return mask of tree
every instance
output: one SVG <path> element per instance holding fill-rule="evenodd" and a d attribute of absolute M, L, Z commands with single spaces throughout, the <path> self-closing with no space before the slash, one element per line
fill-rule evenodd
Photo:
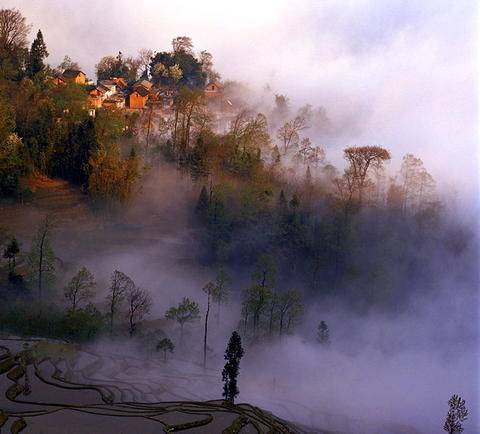
<path fill-rule="evenodd" d="M 345 175 L 348 179 L 348 183 L 350 187 L 351 196 L 355 195 L 360 205 L 362 205 L 365 189 L 370 186 L 371 182 L 369 175 L 369 169 L 378 169 L 382 167 L 384 162 L 391 159 L 389 151 L 379 146 L 363 146 L 361 147 L 349 147 L 344 150 L 344 157 L 350 165 L 345 171 Z"/>
<path fill-rule="evenodd" d="M 201 63 L 203 71 L 206 75 L 208 83 L 209 82 L 214 82 L 219 80 L 220 78 L 220 74 L 216 71 L 213 68 L 213 58 L 212 54 L 206 51 L 201 51 L 199 57 L 199 62 Z"/>
<path fill-rule="evenodd" d="M 325 321 L 322 320 L 318 326 L 317 333 L 317 341 L 323 345 L 329 345 L 330 343 L 329 330 L 328 326 Z"/>
<path fill-rule="evenodd" d="M 191 38 L 187 36 L 178 36 L 172 40 L 172 48 L 174 53 L 181 53 L 192 54 L 193 52 L 193 43 Z"/>
<path fill-rule="evenodd" d="M 150 72 L 152 76 L 152 80 L 156 83 L 163 85 L 180 87 L 185 86 L 192 88 L 201 88 L 205 87 L 206 75 L 202 68 L 202 64 L 194 57 L 192 53 L 184 49 L 185 45 L 180 44 L 177 51 L 171 52 L 164 52 L 156 53 L 151 60 L 150 65 Z M 175 82 L 174 77 L 170 76 L 170 68 L 177 65 L 182 74 L 181 78 Z"/>
<path fill-rule="evenodd" d="M 23 73 L 23 69 L 25 58 L 28 52 L 27 45 L 27 39 L 31 26 L 26 24 L 26 18 L 16 9 L 0 9 L 0 76 L 9 79 L 17 79 L 21 77 Z"/>
<path fill-rule="evenodd" d="M 207 307 L 205 316 L 204 329 L 204 337 L 203 360 L 203 365 L 205 369 L 206 367 L 207 348 L 208 330 L 208 322 L 210 310 L 210 303 L 211 297 L 215 287 L 214 283 L 210 282 L 209 282 L 204 286 L 203 290 L 207 296 Z"/>
<path fill-rule="evenodd" d="M 16 238 L 12 238 L 5 248 L 3 255 L 4 258 L 8 259 L 9 276 L 10 275 L 15 275 L 16 259 L 17 256 L 20 251 L 20 245 Z"/>
<path fill-rule="evenodd" d="M 186 297 L 184 297 L 181 302 L 176 305 L 168 309 L 165 315 L 166 318 L 173 320 L 179 323 L 180 327 L 180 345 L 182 345 L 183 341 L 184 328 L 185 324 L 190 323 L 196 322 L 200 317 L 199 311 L 200 312 L 198 303 L 195 302 Z"/>
<path fill-rule="evenodd" d="M 45 69 L 45 65 L 44 60 L 49 54 L 46 47 L 41 30 L 38 30 L 37 36 L 33 42 L 31 48 L 28 61 L 28 73 L 30 77 L 34 77 L 37 74 L 41 72 Z"/>
<path fill-rule="evenodd" d="M 258 327 L 259 327 L 261 318 L 267 308 L 272 295 L 271 289 L 269 287 L 258 284 L 254 284 L 244 290 L 242 311 L 244 318 L 244 329 L 246 333 L 250 313 L 252 314 L 253 320 L 252 325 L 253 331 L 253 335 L 256 336 Z"/>
<path fill-rule="evenodd" d="M 289 332 L 291 326 L 293 321 L 297 319 L 299 315 L 303 312 L 303 306 L 301 294 L 295 290 L 290 290 L 283 293 L 278 294 L 279 327 L 279 334 L 281 335 L 285 332 Z"/>
<path fill-rule="evenodd" d="M 156 347 L 156 351 L 163 351 L 164 353 L 164 360 L 166 363 L 167 359 L 167 352 L 173 353 L 174 351 L 175 346 L 172 341 L 168 338 L 167 337 L 162 339 L 157 343 Z"/>
<path fill-rule="evenodd" d="M 212 298 L 213 302 L 217 303 L 217 311 L 216 315 L 217 327 L 220 323 L 220 313 L 221 305 L 226 303 L 228 299 L 229 295 L 229 287 L 231 284 L 231 279 L 229 275 L 228 275 L 223 268 L 220 268 L 216 277 L 215 284 L 213 288 L 212 294 Z"/>
<path fill-rule="evenodd" d="M 31 250 L 27 260 L 29 268 L 29 277 L 31 282 L 37 285 L 40 308 L 43 303 L 43 290 L 45 286 L 53 282 L 55 275 L 55 255 L 51 244 L 50 235 L 52 228 L 52 222 L 51 218 L 47 216 L 37 230 L 37 232 L 33 240 Z"/>
<path fill-rule="evenodd" d="M 68 69 L 79 70 L 81 69 L 78 63 L 73 61 L 68 55 L 65 55 L 62 61 L 58 66 L 57 68 L 60 73 Z"/>
<path fill-rule="evenodd" d="M 291 147 L 295 147 L 298 146 L 300 137 L 299 132 L 307 127 L 306 122 L 304 117 L 300 116 L 296 116 L 293 120 L 287 122 L 279 129 L 277 133 L 277 137 L 281 142 L 283 149 L 283 155 L 287 154 Z"/>
<path fill-rule="evenodd" d="M 98 80 L 106 80 L 114 77 L 119 78 L 123 78 L 130 83 L 136 81 L 138 74 L 138 70 L 141 64 L 141 60 L 130 57 L 124 58 L 123 54 L 119 50 L 117 56 L 109 55 L 102 58 L 95 66 Z"/>
<path fill-rule="evenodd" d="M 150 49 L 140 49 L 138 53 L 137 59 L 139 66 L 140 70 L 142 71 L 141 78 L 148 79 L 149 77 L 149 68 L 151 60 L 153 56 L 153 51 Z"/>
<path fill-rule="evenodd" d="M 127 316 L 129 323 L 129 334 L 131 338 L 136 330 L 139 322 L 141 322 L 145 316 L 149 314 L 151 308 L 152 302 L 149 293 L 145 290 L 134 285 L 129 287 L 126 293 L 126 300 L 128 307 Z"/>
<path fill-rule="evenodd" d="M 125 298 L 125 294 L 132 292 L 135 285 L 132 279 L 125 274 L 115 269 L 111 277 L 111 285 L 109 289 L 109 292 L 106 298 L 109 306 L 109 310 L 108 315 L 110 319 L 110 333 L 113 333 L 114 319 L 118 311 L 121 304 Z"/>
<path fill-rule="evenodd" d="M 256 282 L 259 285 L 264 288 L 268 287 L 271 288 L 275 285 L 275 280 L 277 272 L 277 268 L 274 259 L 271 255 L 265 254 L 261 254 L 256 263 L 254 271 L 252 274 L 252 281 Z"/>
<path fill-rule="evenodd" d="M 241 338 L 237 331 L 234 331 L 231 336 L 226 349 L 224 357 L 226 361 L 222 374 L 222 379 L 224 384 L 223 391 L 223 396 L 228 404 L 234 404 L 235 397 L 238 396 L 239 392 L 237 381 L 239 370 L 240 361 L 244 354 L 244 351 L 242 347 Z"/>
<path fill-rule="evenodd" d="M 454 394 L 448 402 L 449 408 L 443 429 L 450 434 L 458 434 L 464 431 L 462 424 L 467 419 L 468 411 L 465 404 L 465 400 L 459 396 Z"/>
<path fill-rule="evenodd" d="M 421 159 L 411 154 L 406 154 L 403 158 L 402 165 L 400 171 L 400 181 L 402 204 L 402 210 L 403 214 L 407 214 L 408 210 L 416 211 L 420 210 L 433 201 L 434 197 L 435 182 L 432 177 L 425 168 Z"/>
<path fill-rule="evenodd" d="M 93 297 L 93 290 L 96 284 L 93 274 L 85 267 L 82 267 L 77 273 L 70 281 L 64 290 L 65 297 L 71 304 L 71 310 L 75 311 L 80 303 L 89 299 Z"/>

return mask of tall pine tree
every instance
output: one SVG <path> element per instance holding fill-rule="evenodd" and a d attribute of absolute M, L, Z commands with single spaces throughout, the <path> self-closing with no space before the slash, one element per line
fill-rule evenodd
<path fill-rule="evenodd" d="M 240 359 L 244 356 L 244 351 L 242 347 L 241 337 L 235 330 L 231 336 L 224 356 L 226 363 L 222 372 L 222 378 L 224 383 L 223 392 L 223 396 L 228 403 L 233 404 L 235 398 L 240 393 L 237 385 L 237 380 L 239 372 Z"/>
<path fill-rule="evenodd" d="M 46 47 L 41 30 L 39 30 L 35 39 L 32 44 L 31 49 L 29 54 L 28 65 L 28 76 L 33 77 L 37 74 L 45 69 L 45 65 L 44 60 L 49 54 Z"/>

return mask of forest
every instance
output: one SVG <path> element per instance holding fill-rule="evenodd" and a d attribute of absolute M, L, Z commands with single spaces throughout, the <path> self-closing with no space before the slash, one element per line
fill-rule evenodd
<path fill-rule="evenodd" d="M 40 29 L 29 44 L 31 24 L 17 9 L 0 9 L 0 194 L 3 209 L 14 210 L 1 216 L 0 332 L 26 337 L 43 337 L 86 346 L 98 342 L 127 340 L 139 354 L 160 353 L 165 363 L 177 353 L 200 361 L 204 368 L 213 364 L 214 347 L 223 350 L 232 331 L 240 333 L 246 355 L 300 336 L 325 352 L 339 351 L 349 328 L 331 312 L 342 311 L 363 319 L 379 312 L 394 319 L 410 312 L 416 306 L 476 286 L 474 230 L 455 217 L 459 211 L 429 172 L 428 164 L 408 149 L 403 156 L 392 153 L 388 143 L 344 144 L 340 161 L 324 141 L 332 131 L 328 110 L 321 106 L 291 104 L 287 95 L 271 93 L 259 105 L 246 85 L 221 78 L 208 51 L 195 52 L 192 40 L 186 36 L 175 37 L 167 51 L 141 50 L 136 58 L 121 54 L 94 59 L 98 81 L 120 76 L 130 86 L 143 79 L 172 93 L 174 102 L 168 110 L 149 108 L 137 111 L 113 107 L 98 108 L 93 115 L 88 109 L 91 84 L 56 85 L 52 79 L 65 70 L 81 67 L 67 56 L 56 68 L 46 63 L 49 52 Z M 162 279 L 145 279 L 140 268 L 134 273 L 109 260 L 109 268 L 99 270 L 91 256 L 82 254 L 82 222 L 62 220 L 55 212 L 32 211 L 39 196 L 35 186 L 51 180 L 65 182 L 80 198 L 90 225 L 96 225 L 89 254 L 99 258 L 108 247 L 119 252 L 123 230 L 126 244 L 130 243 L 129 227 L 149 220 L 158 211 L 173 225 L 145 230 L 153 240 L 160 230 L 175 237 L 182 230 L 188 231 L 189 270 L 201 270 L 194 280 L 200 287 L 181 291 L 182 269 L 178 266 L 177 290 L 161 286 Z M 221 111 L 204 94 L 206 84 L 221 82 L 224 97 L 234 109 Z M 237 385 L 227 382 L 231 371 L 238 375 L 238 366 L 224 367 L 224 398 L 233 402 Z M 26 232 L 16 231 L 15 213 L 32 215 Z M 238 351 L 238 335 L 232 335 L 227 353 Z M 127 217 L 137 210 L 140 216 L 133 224 Z M 156 196 L 163 183 L 169 191 Z M 447 426 L 443 429 L 450 433 L 461 432 Z M 107 234 L 114 234 L 117 241 L 108 241 Z M 154 203 L 144 210 L 137 204 Z M 180 212 L 175 202 L 183 198 Z M 443 326 L 436 336 L 442 340 Z"/>

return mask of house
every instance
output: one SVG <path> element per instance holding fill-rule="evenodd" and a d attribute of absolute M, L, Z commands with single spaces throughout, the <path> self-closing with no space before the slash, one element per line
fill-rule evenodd
<path fill-rule="evenodd" d="M 89 92 L 89 103 L 90 107 L 95 108 L 101 108 L 103 103 L 103 101 L 106 97 L 105 96 L 105 91 L 98 87 L 96 87 Z"/>
<path fill-rule="evenodd" d="M 120 94 L 116 93 L 108 98 L 104 100 L 103 99 L 102 107 L 125 108 L 125 98 Z"/>
<path fill-rule="evenodd" d="M 220 83 L 216 82 L 209 82 L 205 88 L 204 87 L 204 92 L 205 96 L 210 97 L 214 97 L 218 96 L 222 93 L 223 89 L 223 87 Z"/>
<path fill-rule="evenodd" d="M 113 80 L 100 80 L 98 83 L 99 86 L 102 86 L 107 89 L 110 93 L 112 95 L 117 92 L 117 87 Z"/>
<path fill-rule="evenodd" d="M 117 89 L 124 90 L 128 87 L 128 84 L 124 78 L 120 77 L 113 77 L 109 80 L 112 82 L 116 85 Z"/>
<path fill-rule="evenodd" d="M 63 72 L 62 77 L 65 81 L 82 85 L 85 85 L 86 81 L 86 75 L 83 71 L 72 69 L 67 69 Z"/>
<path fill-rule="evenodd" d="M 153 85 L 152 83 L 147 80 L 143 79 L 138 81 L 133 85 L 133 88 L 134 90 L 138 88 L 138 87 L 142 87 L 149 91 L 152 89 Z"/>
<path fill-rule="evenodd" d="M 140 85 L 140 86 L 135 87 L 133 91 L 128 95 L 128 104 L 129 108 L 134 109 L 141 109 L 145 108 L 145 106 L 149 97 L 149 91 L 144 87 Z"/>

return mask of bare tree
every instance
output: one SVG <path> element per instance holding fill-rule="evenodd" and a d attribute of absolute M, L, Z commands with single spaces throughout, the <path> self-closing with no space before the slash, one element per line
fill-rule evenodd
<path fill-rule="evenodd" d="M 106 298 L 109 306 L 109 310 L 108 314 L 110 319 L 110 332 L 113 333 L 114 319 L 120 307 L 120 304 L 124 301 L 126 292 L 131 292 L 135 285 L 131 278 L 125 274 L 115 269 L 111 277 L 111 285 L 109 289 L 109 292 Z"/>
<path fill-rule="evenodd" d="M 93 296 L 93 288 L 95 287 L 96 283 L 93 275 L 86 267 L 82 267 L 77 273 L 70 281 L 64 290 L 65 297 L 71 304 L 71 310 L 74 312 L 77 308 L 78 304 L 89 299 Z"/>
<path fill-rule="evenodd" d="M 210 303 L 211 297 L 215 289 L 215 284 L 211 282 L 209 282 L 204 286 L 203 290 L 207 295 L 207 307 L 205 316 L 204 329 L 204 337 L 203 360 L 203 365 L 205 369 L 206 367 L 207 348 L 208 328 L 208 322 L 210 310 Z"/>
<path fill-rule="evenodd" d="M 16 9 L 0 9 L 0 48 L 10 52 L 18 48 L 22 49 L 26 47 L 28 34 L 32 26 L 26 24 L 26 18 Z"/>
<path fill-rule="evenodd" d="M 53 249 L 51 245 L 50 235 L 53 224 L 51 219 L 48 215 L 38 229 L 33 241 L 31 251 L 28 257 L 29 272 L 31 281 L 37 284 L 40 308 L 43 302 L 43 291 L 45 284 L 51 283 L 55 277 L 55 257 Z"/>
<path fill-rule="evenodd" d="M 284 332 L 288 332 L 293 321 L 302 313 L 303 309 L 302 299 L 301 295 L 298 291 L 294 290 L 289 291 L 285 292 L 278 295 L 279 324 L 279 333 L 281 336 Z"/>
<path fill-rule="evenodd" d="M 303 116 L 297 116 L 292 120 L 287 122 L 279 129 L 277 133 L 277 137 L 281 142 L 283 149 L 283 155 L 287 154 L 291 147 L 297 147 L 300 139 L 299 132 L 307 128 L 306 121 Z"/>
<path fill-rule="evenodd" d="M 137 58 L 137 62 L 142 73 L 145 78 L 148 78 L 148 73 L 151 61 L 154 53 L 151 49 L 145 49 L 145 48 L 139 50 Z"/>
<path fill-rule="evenodd" d="M 135 285 L 129 289 L 126 294 L 126 299 L 128 306 L 128 310 L 127 315 L 129 323 L 129 333 L 132 337 L 137 328 L 139 322 L 141 322 L 146 315 L 150 313 L 151 305 L 152 305 L 151 298 L 149 294 L 146 290 L 140 288 Z"/>

